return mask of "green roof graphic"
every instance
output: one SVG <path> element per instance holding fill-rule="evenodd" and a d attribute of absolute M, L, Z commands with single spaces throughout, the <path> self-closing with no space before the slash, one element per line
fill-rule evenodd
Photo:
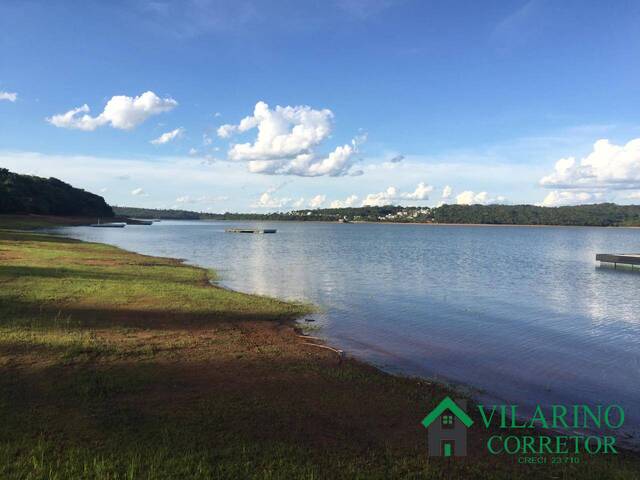
<path fill-rule="evenodd" d="M 466 412 L 459 407 L 451 398 L 447 396 L 440 402 L 438 406 L 433 409 L 422 421 L 423 426 L 426 428 L 446 410 L 451 411 L 466 427 L 470 427 L 473 424 L 473 420 L 468 416 Z"/>

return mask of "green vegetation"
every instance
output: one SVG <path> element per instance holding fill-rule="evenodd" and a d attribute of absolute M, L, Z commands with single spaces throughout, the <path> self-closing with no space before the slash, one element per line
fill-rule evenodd
<path fill-rule="evenodd" d="M 95 222 L 95 217 L 85 218 L 87 217 L 67 217 L 48 215 L 0 215 L 0 229 L 33 229 L 60 226 L 66 226 L 87 225 Z"/>
<path fill-rule="evenodd" d="M 336 221 L 345 218 L 351 221 L 419 223 L 482 224 L 517 225 L 556 225 L 579 226 L 640 226 L 640 205 L 618 205 L 610 203 L 560 207 L 542 207 L 530 205 L 445 205 L 434 208 L 423 207 L 375 206 L 305 210 L 259 214 L 226 213 L 222 214 L 201 213 L 182 210 L 160 210 L 125 207 L 113 207 L 117 215 L 136 217 L 175 219 L 246 220 L 307 221 Z"/>
<path fill-rule="evenodd" d="M 398 213 L 406 208 L 398 206 L 371 206 L 354 208 L 302 210 L 289 212 L 259 213 L 209 213 L 180 210 L 149 209 L 143 208 L 114 206 L 113 210 L 117 215 L 128 217 L 193 220 L 197 219 L 206 220 L 253 220 L 276 221 L 335 221 L 346 216 L 350 219 L 364 221 L 378 221 L 380 217 Z"/>
<path fill-rule="evenodd" d="M 6 169 L 0 167 L 0 214 L 31 214 L 92 217 L 113 217 L 113 212 L 110 206 L 99 196 L 74 187 L 54 178 L 45 179 L 40 177 L 13 173 Z"/>
<path fill-rule="evenodd" d="M 638 458 L 627 453 L 614 458 L 584 456 L 578 465 L 524 466 L 509 457 L 490 458 L 481 453 L 486 437 L 476 431 L 471 435 L 468 459 L 430 459 L 426 454 L 426 434 L 419 421 L 450 391 L 442 386 L 419 380 L 388 375 L 348 358 L 340 363 L 333 352 L 305 345 L 288 321 L 309 311 L 307 306 L 233 292 L 210 285 L 210 272 L 171 260 L 138 255 L 107 246 L 34 233 L 0 230 L 0 479 L 195 479 L 448 478 L 534 478 L 633 479 L 640 469 Z"/>
<path fill-rule="evenodd" d="M 444 205 L 433 210 L 433 221 L 440 223 L 526 225 L 557 225 L 580 226 L 640 226 L 640 205 L 618 205 L 610 203 L 601 204 L 558 207 L 542 207 L 530 205 L 473 205 L 469 206 L 457 205 Z"/>

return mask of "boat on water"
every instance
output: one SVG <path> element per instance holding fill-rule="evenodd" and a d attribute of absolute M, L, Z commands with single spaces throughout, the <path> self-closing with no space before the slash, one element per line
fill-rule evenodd
<path fill-rule="evenodd" d="M 155 222 L 153 220 L 139 219 L 132 218 L 125 220 L 128 225 L 151 225 Z"/>
<path fill-rule="evenodd" d="M 113 222 L 103 223 L 99 222 L 99 223 L 88 225 L 91 227 L 112 228 L 122 228 L 126 226 L 126 223 L 122 222 Z"/>

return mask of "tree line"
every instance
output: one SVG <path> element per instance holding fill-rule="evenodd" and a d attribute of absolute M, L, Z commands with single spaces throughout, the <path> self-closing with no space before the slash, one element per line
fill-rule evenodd
<path fill-rule="evenodd" d="M 5 168 L 0 168 L 0 214 L 34 214 L 68 216 L 97 217 L 114 217 L 114 212 L 101 196 L 74 187 L 55 178 L 44 178 L 36 176 L 18 174 L 11 172 Z"/>

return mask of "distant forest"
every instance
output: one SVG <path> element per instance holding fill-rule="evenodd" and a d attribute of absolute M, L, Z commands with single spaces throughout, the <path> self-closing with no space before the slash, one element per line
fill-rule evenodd
<path fill-rule="evenodd" d="M 336 221 L 341 218 L 359 221 L 379 221 L 380 217 L 395 214 L 406 209 L 405 207 L 395 206 L 371 206 L 355 208 L 327 209 L 304 210 L 287 212 L 265 213 L 209 213 L 170 209 L 151 209 L 113 206 L 114 211 L 117 215 L 135 218 L 151 218 L 192 220 L 196 219 L 225 220 L 267 220 L 290 221 Z"/>
<path fill-rule="evenodd" d="M 171 209 L 151 209 L 128 207 L 110 207 L 101 196 L 76 188 L 57 179 L 17 174 L 0 167 L 0 214 L 33 214 L 88 217 L 110 217 L 114 216 L 136 218 L 234 220 L 324 221 L 428 223 L 524 225 L 609 226 L 640 226 L 640 205 L 618 205 L 611 203 L 558 207 L 544 207 L 529 205 L 444 205 L 433 208 L 426 207 L 376 206 L 341 208 L 331 208 L 270 213 L 221 213 L 217 214 Z"/>
<path fill-rule="evenodd" d="M 0 214 L 32 214 L 93 217 L 114 217 L 113 210 L 102 197 L 71 186 L 55 178 L 47 178 L 13 173 L 6 169 L 0 167 Z"/>
<path fill-rule="evenodd" d="M 433 221 L 442 223 L 525 225 L 555 225 L 578 226 L 640 226 L 640 205 L 618 205 L 611 203 L 603 203 L 601 204 L 555 207 L 544 207 L 529 205 L 446 205 L 433 209 Z"/>
<path fill-rule="evenodd" d="M 182 210 L 143 209 L 126 207 L 113 207 L 116 214 L 123 216 L 147 218 L 176 219 L 247 220 L 316 221 L 336 221 L 342 219 L 356 221 L 418 223 L 487 224 L 512 225 L 619 226 L 640 226 L 640 205 L 618 205 L 611 203 L 602 204 L 556 207 L 544 207 L 529 205 L 445 205 L 433 208 L 421 207 L 381 206 L 306 210 L 261 214 L 224 213 L 218 214 L 204 213 Z"/>

